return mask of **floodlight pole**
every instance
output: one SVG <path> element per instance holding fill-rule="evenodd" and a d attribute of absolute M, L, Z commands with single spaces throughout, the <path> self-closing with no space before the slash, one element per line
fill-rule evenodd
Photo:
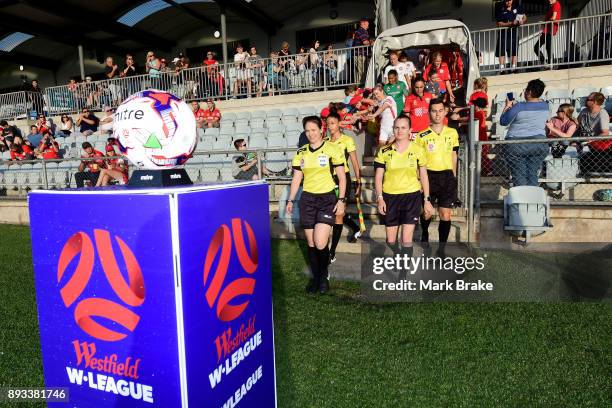
<path fill-rule="evenodd" d="M 228 63 L 227 56 L 228 58 L 227 43 L 226 18 L 225 8 L 221 7 L 220 11 L 221 33 L 222 42 L 223 64 L 224 76 L 225 80 L 225 84 L 228 84 L 229 82 L 227 67 L 227 61 Z"/>
<path fill-rule="evenodd" d="M 84 67 L 83 52 L 83 48 L 82 44 L 79 44 L 78 47 L 78 53 L 80 72 L 81 80 L 83 81 L 85 78 Z"/>

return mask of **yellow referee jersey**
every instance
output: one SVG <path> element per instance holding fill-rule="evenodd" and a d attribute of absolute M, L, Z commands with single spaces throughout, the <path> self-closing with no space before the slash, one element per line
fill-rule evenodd
<path fill-rule="evenodd" d="M 383 181 L 383 192 L 389 194 L 402 194 L 415 192 L 421 190 L 421 184 L 418 175 L 418 167 L 427 166 L 427 156 L 423 148 L 416 143 L 411 142 L 403 152 L 398 152 L 394 143 L 382 147 L 378 152 L 374 161 L 374 168 L 384 168 L 385 170 Z"/>
<path fill-rule="evenodd" d="M 340 137 L 336 141 L 332 141 L 330 136 L 326 137 L 326 141 L 333 145 L 337 147 L 342 151 L 344 158 L 344 162 L 345 172 L 349 174 L 350 170 L 348 164 L 350 153 L 357 150 L 356 145 L 352 137 L 342 133 Z"/>
<path fill-rule="evenodd" d="M 341 151 L 337 146 L 326 141 L 324 141 L 321 146 L 313 150 L 309 144 L 303 146 L 298 149 L 292 161 L 292 167 L 303 172 L 303 191 L 315 194 L 320 194 L 332 191 L 335 187 L 335 183 L 332 176 L 335 172 L 334 167 L 343 166 L 345 161 Z"/>
<path fill-rule="evenodd" d="M 457 130 L 444 126 L 440 134 L 435 133 L 430 127 L 419 133 L 416 140 L 425 150 L 427 157 L 427 169 L 434 171 L 453 170 L 453 151 L 459 148 L 459 140 Z"/>

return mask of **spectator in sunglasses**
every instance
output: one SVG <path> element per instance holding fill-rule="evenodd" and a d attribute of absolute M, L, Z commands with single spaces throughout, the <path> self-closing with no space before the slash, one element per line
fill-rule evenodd
<path fill-rule="evenodd" d="M 76 122 L 77 126 L 79 126 L 79 130 L 84 136 L 88 136 L 92 134 L 98 130 L 99 120 L 89 109 L 85 108 L 79 116 Z"/>

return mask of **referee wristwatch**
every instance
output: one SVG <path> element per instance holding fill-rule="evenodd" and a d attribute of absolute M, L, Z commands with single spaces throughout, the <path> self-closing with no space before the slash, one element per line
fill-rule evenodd
<path fill-rule="evenodd" d="M 336 200 L 340 202 L 346 203 L 346 197 L 340 197 Z"/>
<path fill-rule="evenodd" d="M 431 202 L 431 197 L 429 196 L 425 196 L 425 200 Z"/>

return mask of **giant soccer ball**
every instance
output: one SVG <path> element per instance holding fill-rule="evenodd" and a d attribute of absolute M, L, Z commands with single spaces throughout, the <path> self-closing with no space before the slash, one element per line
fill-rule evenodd
<path fill-rule="evenodd" d="M 113 135 L 118 140 L 120 150 L 130 161 L 133 165 L 140 169 L 168 169 L 184 164 L 188 159 L 196 146 L 197 140 L 196 122 L 192 111 L 188 105 L 177 97 L 167 92 L 151 89 L 134 94 L 125 100 L 117 109 L 113 119 Z"/>

